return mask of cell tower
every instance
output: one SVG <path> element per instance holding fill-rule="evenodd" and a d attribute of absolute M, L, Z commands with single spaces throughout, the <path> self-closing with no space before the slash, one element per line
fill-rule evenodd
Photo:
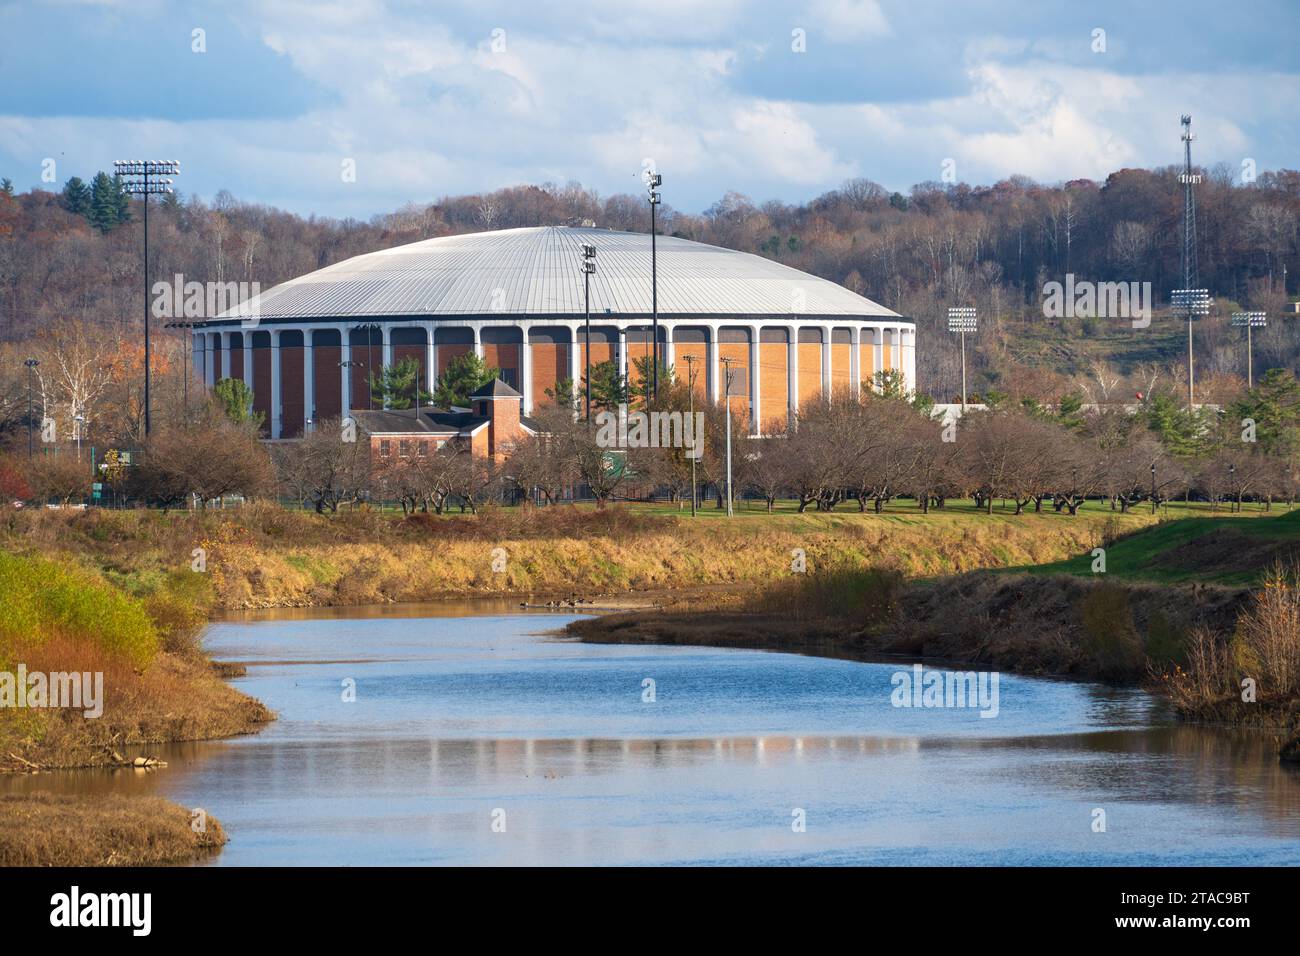
<path fill-rule="evenodd" d="M 1182 288 L 1174 291 L 1170 301 L 1176 314 L 1181 313 L 1186 316 L 1188 339 L 1188 408 L 1194 409 L 1194 384 L 1193 323 L 1195 317 L 1209 313 L 1210 301 L 1208 290 L 1196 288 L 1198 280 L 1198 265 L 1197 261 L 1194 186 L 1199 182 L 1200 176 L 1192 172 L 1191 153 L 1191 143 L 1195 136 L 1191 131 L 1191 115 L 1183 115 L 1181 119 L 1184 148 L 1184 172 L 1179 176 L 1184 186 L 1184 224 L 1182 250 Z"/>
<path fill-rule="evenodd" d="M 1184 144 L 1184 172 L 1181 178 L 1184 186 L 1184 228 L 1182 254 L 1183 288 L 1188 289 L 1196 288 L 1198 276 L 1198 267 L 1196 249 L 1195 201 L 1193 187 L 1198 177 L 1193 174 L 1191 156 L 1191 143 L 1195 137 L 1191 130 L 1191 116 L 1185 114 L 1180 118 L 1183 129 L 1181 137 Z"/>

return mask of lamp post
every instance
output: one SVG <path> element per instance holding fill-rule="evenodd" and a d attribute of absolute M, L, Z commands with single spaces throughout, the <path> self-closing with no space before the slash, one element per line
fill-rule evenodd
<path fill-rule="evenodd" d="M 1207 289 L 1175 289 L 1171 295 L 1171 310 L 1176 314 L 1184 315 L 1187 321 L 1188 339 L 1188 377 L 1189 411 L 1194 409 L 1194 369 L 1193 346 L 1193 322 L 1196 316 L 1208 314 L 1211 302 Z"/>
<path fill-rule="evenodd" d="M 962 393 L 961 404 L 964 413 L 967 406 L 967 392 L 965 336 L 967 332 L 975 333 L 977 326 L 977 313 L 975 307 L 949 307 L 948 312 L 948 331 L 958 333 L 960 337 Z"/>
<path fill-rule="evenodd" d="M 594 245 L 584 243 L 581 248 L 581 268 L 584 278 L 585 340 L 585 418 L 590 423 L 591 393 L 591 337 L 590 314 L 590 277 L 595 271 L 595 261 L 596 251 Z"/>
<path fill-rule="evenodd" d="M 1229 463 L 1228 470 L 1228 488 L 1230 507 L 1230 514 L 1238 511 L 1240 507 L 1240 502 L 1239 498 L 1235 493 L 1235 463 Z"/>
<path fill-rule="evenodd" d="M 178 161 L 133 160 L 114 162 L 115 173 L 124 192 L 141 197 L 143 206 L 144 369 L 145 375 L 144 402 L 144 427 L 146 436 L 151 432 L 151 354 L 149 293 L 148 212 L 150 195 L 172 193 L 172 179 L 166 177 L 180 174 L 180 165 Z"/>
<path fill-rule="evenodd" d="M 29 460 L 33 455 L 33 396 L 32 381 L 34 369 L 40 365 L 39 361 L 33 358 L 28 358 L 23 362 L 27 369 L 28 389 L 28 444 Z"/>
<path fill-rule="evenodd" d="M 697 357 L 691 353 L 684 356 L 688 366 L 688 385 L 690 416 L 689 420 L 694 426 L 694 378 L 695 374 L 694 363 Z M 691 455 L 691 514 L 694 518 L 697 514 L 696 477 L 696 458 Z M 700 436 L 701 447 L 704 436 Z"/>
<path fill-rule="evenodd" d="M 86 420 L 84 414 L 79 413 L 73 416 L 77 457 L 79 463 L 81 460 L 82 428 Z"/>
<path fill-rule="evenodd" d="M 733 374 L 731 366 L 735 359 L 726 357 L 720 359 L 725 368 L 724 383 L 724 388 L 726 403 L 725 411 L 726 423 L 726 495 L 727 517 L 733 517 L 732 458 L 732 447 L 730 405 L 730 400 L 732 393 Z"/>
<path fill-rule="evenodd" d="M 1231 324 L 1236 327 L 1242 327 L 1246 328 L 1248 389 L 1253 387 L 1253 367 L 1252 328 L 1257 327 L 1262 328 L 1266 326 L 1266 313 L 1261 311 L 1232 312 Z"/>
<path fill-rule="evenodd" d="M 653 337 L 652 360 L 653 364 L 652 375 L 652 386 L 654 398 L 657 400 L 659 357 L 659 332 L 657 306 L 657 264 L 656 241 L 656 222 L 655 213 L 657 205 L 662 201 L 658 188 L 662 183 L 662 176 L 656 172 L 647 174 L 648 197 L 651 214 L 652 280 L 652 333 Z"/>
<path fill-rule="evenodd" d="M 1156 464 L 1154 460 L 1150 467 L 1151 477 L 1151 511 L 1153 515 L 1156 514 L 1157 506 L 1156 479 Z"/>

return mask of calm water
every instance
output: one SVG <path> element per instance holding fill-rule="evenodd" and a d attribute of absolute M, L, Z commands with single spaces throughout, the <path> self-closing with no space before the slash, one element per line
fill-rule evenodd
<path fill-rule="evenodd" d="M 215 814 L 232 838 L 214 864 L 650 864 L 663 863 L 815 864 L 1294 864 L 1300 861 L 1300 774 L 1282 767 L 1262 735 L 1178 726 L 1160 703 L 1139 692 L 1002 675 L 997 718 L 980 718 L 977 710 L 895 708 L 889 703 L 895 666 L 753 651 L 583 645 L 545 634 L 571 618 L 504 612 L 488 616 L 437 616 L 466 610 L 446 607 L 363 617 L 246 619 L 215 624 L 206 638 L 216 657 L 249 662 L 248 677 L 234 683 L 278 711 L 280 719 L 256 735 L 229 741 L 147 749 L 171 761 L 164 772 L 102 771 L 7 780 L 5 788 L 150 792 Z M 1094 808 L 1105 810 L 1106 833 L 1093 832 Z M 655 702 L 643 702 L 645 679 L 654 680 Z M 356 702 L 342 701 L 348 680 L 355 682 Z M 807 829 L 794 833 L 795 810 L 803 811 Z"/>

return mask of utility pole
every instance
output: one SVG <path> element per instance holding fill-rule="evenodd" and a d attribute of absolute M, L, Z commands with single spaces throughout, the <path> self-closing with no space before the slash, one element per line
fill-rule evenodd
<path fill-rule="evenodd" d="M 732 378 L 731 364 L 736 360 L 732 358 L 724 357 L 720 359 L 725 368 L 724 385 L 726 403 L 725 407 L 726 427 L 726 509 L 728 518 L 733 516 L 732 471 L 732 445 L 730 405 Z"/>
<path fill-rule="evenodd" d="M 684 356 L 688 366 L 688 384 L 690 416 L 690 422 L 694 428 L 694 380 L 695 374 L 694 363 L 697 357 L 689 353 Z M 691 463 L 691 514 L 693 518 L 697 515 L 696 475 L 696 459 L 693 455 L 690 459 Z M 702 435 L 696 440 L 700 441 L 702 447 L 703 437 Z"/>
<path fill-rule="evenodd" d="M 33 427 L 34 423 L 33 412 L 33 393 L 32 380 L 34 369 L 40 365 L 39 361 L 33 358 L 27 358 L 24 364 L 27 369 L 28 389 L 28 413 L 27 417 L 28 429 L 28 445 L 29 459 L 33 457 Z"/>

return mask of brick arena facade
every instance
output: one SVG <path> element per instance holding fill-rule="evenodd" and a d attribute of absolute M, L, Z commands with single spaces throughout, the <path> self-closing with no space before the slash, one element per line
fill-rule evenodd
<path fill-rule="evenodd" d="M 587 361 L 583 284 L 579 268 L 581 244 L 592 244 L 598 253 L 591 288 L 590 362 L 614 361 L 636 387 L 636 360 L 651 353 L 650 236 L 589 228 L 544 227 L 445 237 L 360 256 L 275 287 L 254 300 L 256 318 L 218 318 L 193 331 L 195 371 L 209 386 L 226 377 L 249 382 L 271 438 L 300 436 L 307 424 L 369 408 L 368 373 L 411 356 L 426 390 L 455 357 L 472 351 L 501 370 L 501 378 L 522 394 L 522 414 L 528 416 L 565 377 L 580 383 Z M 915 388 L 915 325 L 901 316 L 836 284 L 759 257 L 668 236 L 657 240 L 660 348 L 663 360 L 683 382 L 692 356 L 700 395 L 717 400 L 723 396 L 723 358 L 745 373 L 744 393 L 731 399 L 748 417 L 755 434 L 783 428 L 796 406 L 841 387 L 860 388 L 882 370 L 899 370 L 908 389 Z"/>

